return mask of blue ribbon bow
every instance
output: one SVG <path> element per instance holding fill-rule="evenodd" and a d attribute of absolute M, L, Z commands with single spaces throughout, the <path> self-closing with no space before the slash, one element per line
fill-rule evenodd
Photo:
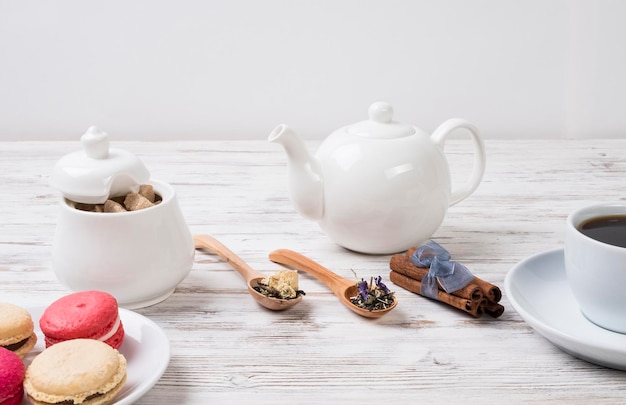
<path fill-rule="evenodd" d="M 433 241 L 429 241 L 422 245 L 410 256 L 410 260 L 418 267 L 429 268 L 427 275 L 422 279 L 420 293 L 424 296 L 438 300 L 438 283 L 442 287 L 445 292 L 450 293 L 461 289 L 468 285 L 475 277 L 465 266 L 460 263 L 450 260 L 451 257 L 448 251 L 440 245 Z"/>

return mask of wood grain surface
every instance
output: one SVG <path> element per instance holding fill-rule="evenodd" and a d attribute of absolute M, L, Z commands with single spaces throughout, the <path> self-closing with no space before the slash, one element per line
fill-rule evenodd
<path fill-rule="evenodd" d="M 160 324 L 171 341 L 171 363 L 160 381 L 137 403 L 144 404 L 265 403 L 279 404 L 322 403 L 377 403 L 530 403 L 573 404 L 624 403 L 626 396 L 625 373 L 587 363 L 561 351 L 529 327 L 502 296 L 505 313 L 497 320 L 487 316 L 477 318 L 406 291 L 389 282 L 389 255 L 376 256 L 353 253 L 333 244 L 316 224 L 297 215 L 288 198 L 286 157 L 280 147 L 263 141 L 149 142 L 112 142 L 112 146 L 130 150 L 142 159 L 155 178 L 173 184 L 192 234 L 213 234 L 255 269 L 272 273 L 282 267 L 268 260 L 268 252 L 281 248 L 297 250 L 345 277 L 352 277 L 352 269 L 361 277 L 382 275 L 399 297 L 399 306 L 381 319 L 364 319 L 343 306 L 327 287 L 309 275 L 300 272 L 300 288 L 307 293 L 300 305 L 279 313 L 262 308 L 249 296 L 243 279 L 217 256 L 198 251 L 193 270 L 167 301 L 136 311 Z M 504 275 L 519 261 L 531 255 L 562 246 L 565 216 L 573 209 L 590 202 L 626 199 L 626 140 L 548 140 L 520 141 L 486 140 L 487 166 L 483 182 L 472 196 L 451 208 L 433 238 L 478 276 L 503 288 Z M 0 300 L 27 307 L 45 305 L 70 292 L 58 282 L 49 264 L 60 193 L 49 185 L 53 165 L 60 157 L 81 147 L 78 142 L 0 142 Z M 451 140 L 445 147 L 456 182 L 468 171 L 470 144 L 462 140 Z"/>

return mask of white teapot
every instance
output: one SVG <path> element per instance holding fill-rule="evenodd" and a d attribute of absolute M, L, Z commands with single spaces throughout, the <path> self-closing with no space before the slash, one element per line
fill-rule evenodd
<path fill-rule="evenodd" d="M 389 254 L 399 252 L 420 244 L 431 237 L 441 224 L 448 208 L 471 195 L 481 182 L 485 167 L 484 144 L 477 128 L 463 119 L 448 119 L 430 135 L 416 127 L 393 121 L 393 109 L 389 103 L 377 102 L 369 107 L 369 119 L 340 128 L 328 136 L 320 146 L 315 156 L 311 155 L 304 144 L 294 131 L 285 125 L 279 125 L 269 135 L 268 140 L 283 145 L 288 157 L 290 197 L 297 211 L 305 217 L 317 221 L 320 226 L 337 244 L 354 251 L 371 254 Z M 472 170 L 466 182 L 452 190 L 449 167 L 444 152 L 444 144 L 449 134 L 460 128 L 469 131 L 474 147 L 474 161 Z"/>

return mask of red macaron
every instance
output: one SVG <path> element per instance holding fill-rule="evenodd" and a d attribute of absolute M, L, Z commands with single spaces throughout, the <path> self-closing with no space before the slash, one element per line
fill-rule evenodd
<path fill-rule="evenodd" d="M 21 404 L 24 393 L 23 383 L 25 375 L 25 367 L 20 357 L 10 350 L 0 347 L 0 405 L 17 405 Z"/>
<path fill-rule="evenodd" d="M 100 291 L 84 291 L 65 296 L 59 299 L 46 308 L 39 321 L 40 327 L 45 339 L 46 347 L 67 340 L 82 338 L 100 340 L 117 350 L 121 346 L 124 336 L 124 329 L 119 314 L 117 300 L 110 294 Z"/>

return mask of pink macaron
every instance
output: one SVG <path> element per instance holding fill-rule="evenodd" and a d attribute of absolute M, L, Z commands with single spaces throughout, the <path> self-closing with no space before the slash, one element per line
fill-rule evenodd
<path fill-rule="evenodd" d="M 24 393 L 23 383 L 25 375 L 25 367 L 19 356 L 10 350 L 0 347 L 0 405 L 17 405 L 21 404 Z"/>
<path fill-rule="evenodd" d="M 117 300 L 110 294 L 100 291 L 84 291 L 65 296 L 59 299 L 46 308 L 39 321 L 40 327 L 45 339 L 46 348 L 62 341 L 81 338 L 99 340 L 117 349 L 121 346 L 124 336 L 124 329 L 119 314 Z"/>

